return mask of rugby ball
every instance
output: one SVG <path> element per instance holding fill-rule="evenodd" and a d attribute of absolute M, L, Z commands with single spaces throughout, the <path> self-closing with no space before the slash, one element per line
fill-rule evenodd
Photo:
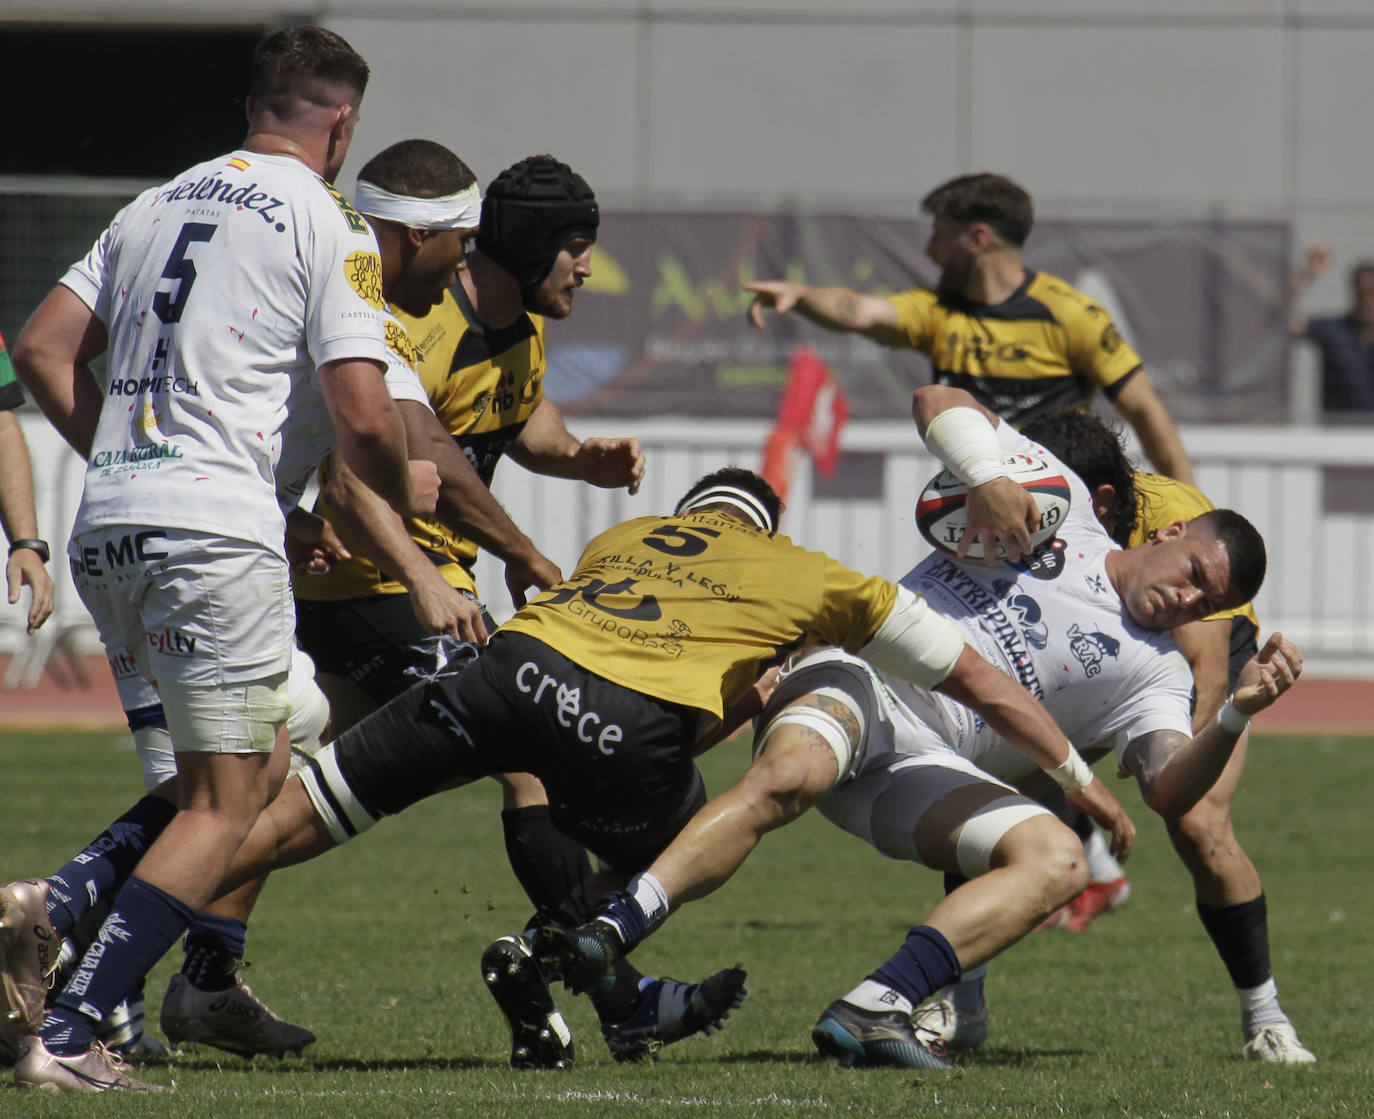
<path fill-rule="evenodd" d="M 949 471 L 945 469 L 929 481 L 921 494 L 916 509 L 917 530 L 936 550 L 955 557 L 966 530 L 966 502 L 969 488 Z M 1032 495 L 1040 512 L 1039 524 L 1031 537 L 1033 547 L 1051 539 L 1065 520 L 1070 506 L 1070 489 L 1063 470 L 1039 455 L 1009 453 L 1002 459 L 1008 475 Z M 964 558 L 982 561 L 984 554 L 983 541 L 975 536 Z M 999 546 L 997 558 L 1005 558 L 1005 554 Z"/>

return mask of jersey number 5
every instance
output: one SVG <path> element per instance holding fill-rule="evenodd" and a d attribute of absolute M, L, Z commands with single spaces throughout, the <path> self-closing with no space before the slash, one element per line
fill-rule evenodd
<path fill-rule="evenodd" d="M 216 232 L 218 226 L 206 223 L 188 222 L 183 226 L 161 274 L 163 279 L 175 281 L 175 296 L 169 291 L 156 291 L 152 301 L 153 310 L 162 322 L 169 324 L 179 322 L 197 275 L 194 262 L 186 257 L 192 243 L 208 242 Z"/>

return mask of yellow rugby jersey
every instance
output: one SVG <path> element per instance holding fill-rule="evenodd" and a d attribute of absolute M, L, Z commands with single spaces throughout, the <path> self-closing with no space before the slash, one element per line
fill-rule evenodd
<path fill-rule="evenodd" d="M 1085 405 L 1099 388 L 1111 396 L 1142 363 L 1132 348 L 1122 339 L 1105 310 L 1060 279 L 1041 272 L 1028 272 L 1026 280 L 1010 298 L 996 305 L 982 304 L 920 288 L 889 297 L 910 345 L 930 358 L 935 383 L 962 388 L 1016 427 L 1053 408 Z"/>
<path fill-rule="evenodd" d="M 542 399 L 546 367 L 544 317 L 522 313 L 512 325 L 496 330 L 480 321 L 460 282 L 447 291 L 442 302 L 421 318 L 391 308 L 409 333 L 415 366 L 437 416 L 461 448 L 484 483 L 490 486 L 498 462 Z M 335 601 L 381 594 L 405 593 L 407 589 L 367 560 L 355 555 L 323 575 L 296 580 L 296 596 L 311 601 Z M 478 546 L 441 522 L 430 518 L 409 518 L 406 525 L 414 542 L 429 556 L 452 586 L 477 593 L 472 571 Z M 317 511 L 330 518 L 328 507 L 322 500 Z"/>
<path fill-rule="evenodd" d="M 710 712 L 718 718 L 751 687 L 761 672 L 804 644 L 835 645 L 856 653 L 878 629 L 895 602 L 896 586 L 884 578 L 856 573 L 833 559 L 721 513 L 706 511 L 671 517 L 641 517 L 611 528 L 588 544 L 572 577 L 529 602 L 501 629 L 533 635 L 588 670 L 621 685 L 662 700 Z"/>
<path fill-rule="evenodd" d="M 1128 543 L 1128 547 L 1135 547 L 1154 539 L 1159 530 L 1178 521 L 1187 521 L 1216 508 L 1208 498 L 1194 487 L 1167 476 L 1144 472 L 1136 472 L 1134 477 L 1138 500 L 1138 509 L 1136 522 Z M 1210 615 L 1207 620 L 1224 620 L 1239 616 L 1248 619 L 1255 627 L 1258 634 L 1259 622 L 1251 602 L 1242 606 Z"/>

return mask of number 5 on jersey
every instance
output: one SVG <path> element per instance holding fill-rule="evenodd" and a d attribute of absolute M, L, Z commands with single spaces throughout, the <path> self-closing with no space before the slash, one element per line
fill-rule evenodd
<path fill-rule="evenodd" d="M 217 226 L 209 223 L 189 222 L 184 225 L 161 273 L 162 279 L 175 281 L 174 293 L 160 290 L 155 293 L 152 302 L 153 309 L 162 323 L 171 324 L 179 321 L 184 310 L 197 274 L 194 262 L 186 256 L 193 243 L 208 242 L 215 234 Z"/>

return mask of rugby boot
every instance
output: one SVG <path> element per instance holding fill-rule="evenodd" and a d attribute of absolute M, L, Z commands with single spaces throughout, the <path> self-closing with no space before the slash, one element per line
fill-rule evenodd
<path fill-rule="evenodd" d="M 982 1046 L 988 1037 L 988 1012 L 986 1000 L 982 999 L 976 1013 L 970 1013 L 959 1009 L 952 1000 L 950 988 L 946 988 L 918 1007 L 912 1016 L 912 1023 L 918 1037 L 933 1044 L 938 1038 L 946 1052 L 971 1050 Z"/>
<path fill-rule="evenodd" d="M 15 1083 L 17 1087 L 50 1092 L 99 1092 L 118 1091 L 140 1093 L 165 1092 L 171 1090 L 165 1086 L 141 1081 L 130 1075 L 126 1064 L 97 1040 L 87 1051 L 71 1056 L 57 1056 L 47 1049 L 41 1037 L 29 1036 L 22 1039 L 15 1069 Z"/>
<path fill-rule="evenodd" d="M 288 1052 L 302 1057 L 305 1048 L 317 1040 L 312 1031 L 285 1021 L 252 992 L 251 988 L 237 976 L 232 987 L 215 991 L 203 991 L 193 986 L 184 974 L 178 973 L 172 976 L 161 1007 L 160 1022 L 162 1030 L 171 1044 L 206 1044 L 245 1058 L 261 1054 L 280 1059 Z"/>
<path fill-rule="evenodd" d="M 570 1031 L 554 1003 L 548 985 L 530 947 L 522 937 L 505 936 L 490 944 L 481 957 L 481 972 L 489 991 L 507 1020 L 511 1033 L 510 1067 L 520 1069 L 544 1068 L 559 1069 L 570 1067 L 574 1060 L 574 1047 Z"/>
<path fill-rule="evenodd" d="M 639 1007 L 622 1022 L 602 1022 L 602 1032 L 613 1057 L 618 1062 L 656 1060 L 661 1047 L 699 1033 L 712 1034 L 732 1010 L 740 1006 L 748 992 L 744 984 L 746 974 L 740 965 L 720 971 L 700 983 L 688 984 L 670 978 L 641 980 L 641 1001 Z"/>
<path fill-rule="evenodd" d="M 943 1059 L 943 1047 L 937 1040 L 924 1040 L 916 1034 L 909 1015 L 896 1011 L 868 1011 L 842 1000 L 836 1000 L 825 1011 L 812 1032 L 812 1040 L 820 1052 L 855 1067 L 899 1067 L 932 1070 L 946 1070 L 955 1067 Z"/>
<path fill-rule="evenodd" d="M 1258 1027 L 1246 1040 L 1242 1052 L 1247 1060 L 1270 1063 L 1307 1064 L 1316 1062 L 1316 1057 L 1301 1044 L 1291 1023 L 1285 1022 Z"/>
<path fill-rule="evenodd" d="M 583 994 L 599 982 L 613 977 L 615 961 L 620 954 L 620 941 L 613 928 L 604 921 L 594 920 L 571 929 L 555 924 L 545 924 L 536 931 L 533 942 L 533 952 L 544 974 L 551 979 L 561 980 L 573 993 Z"/>
<path fill-rule="evenodd" d="M 22 1037 L 38 1033 L 45 1015 L 44 1005 L 56 971 L 61 942 L 47 914 L 48 883 L 40 879 L 13 882 L 0 890 L 0 1037 L 17 1056 Z"/>
<path fill-rule="evenodd" d="M 1132 888 L 1129 880 L 1122 877 L 1109 882 L 1090 882 L 1083 892 L 1055 911 L 1037 926 L 1036 931 L 1048 931 L 1061 930 L 1079 933 L 1085 932 L 1094 920 L 1104 913 L 1110 913 L 1127 904 L 1130 900 Z"/>

